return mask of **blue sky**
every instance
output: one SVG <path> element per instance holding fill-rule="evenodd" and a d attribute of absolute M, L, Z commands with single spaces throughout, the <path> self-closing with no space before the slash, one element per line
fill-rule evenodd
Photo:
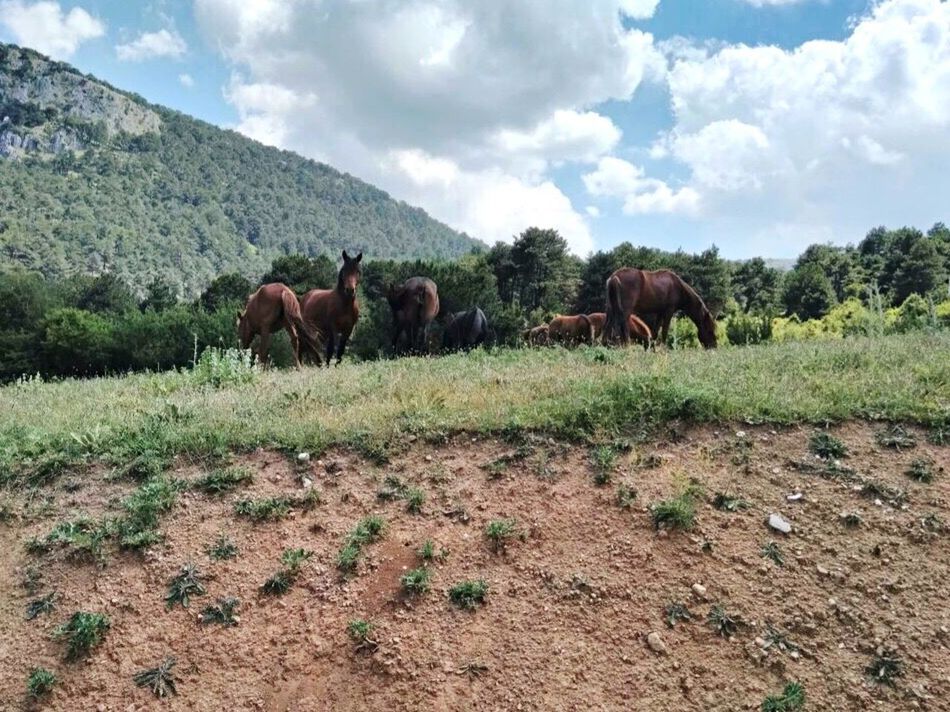
<path fill-rule="evenodd" d="M 506 9 L 468 0 L 423 0 L 352 3 L 341 0 L 174 0 L 132 3 L 115 0 L 0 0 L 0 39 L 33 46 L 147 99 L 334 165 L 369 181 L 488 242 L 507 238 L 533 223 L 558 228 L 580 255 L 624 241 L 697 251 L 715 243 L 727 257 L 793 257 L 812 241 L 855 242 L 875 224 L 928 226 L 943 219 L 943 172 L 950 132 L 950 14 L 939 0 L 600 0 L 528 0 Z"/>

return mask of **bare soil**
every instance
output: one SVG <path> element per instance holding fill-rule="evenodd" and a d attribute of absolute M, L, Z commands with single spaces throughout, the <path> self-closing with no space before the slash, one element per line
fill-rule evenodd
<path fill-rule="evenodd" d="M 779 693 L 787 680 L 802 683 L 811 710 L 950 709 L 950 450 L 930 445 L 919 432 L 917 447 L 901 451 L 882 448 L 874 438 L 879 426 L 855 422 L 831 429 L 851 450 L 841 464 L 878 483 L 907 492 L 906 504 L 865 497 L 856 482 L 799 471 L 792 461 L 822 466 L 807 450 L 812 428 L 718 427 L 672 431 L 620 455 L 611 484 L 596 486 L 589 448 L 538 439 L 523 444 L 460 437 L 438 447 L 417 442 L 383 467 L 346 452 L 331 452 L 302 466 L 278 453 L 258 452 L 235 460 L 255 471 L 255 482 L 218 498 L 186 490 L 161 525 L 167 539 L 142 555 L 109 549 L 105 566 L 69 560 L 60 554 L 28 555 L 25 542 L 80 512 L 107 517 L 130 487 L 97 470 L 62 479 L 45 502 L 9 494 L 13 515 L 0 528 L 0 710 L 29 709 L 24 680 L 37 664 L 56 671 L 61 683 L 37 707 L 54 710 L 260 710 L 757 710 L 767 694 Z M 112 624 L 104 642 L 84 661 L 64 662 L 62 646 L 49 633 L 76 609 L 106 613 Z M 303 493 L 304 477 L 322 493 L 322 504 L 280 520 L 256 523 L 233 514 L 237 498 Z M 705 488 L 692 531 L 655 530 L 648 506 L 683 491 L 692 477 Z M 382 539 L 367 545 L 356 573 L 343 577 L 334 560 L 348 532 L 365 515 L 380 514 L 388 524 Z M 262 596 L 259 586 L 280 567 L 281 551 L 300 546 L 315 552 L 290 591 L 282 597 Z M 165 608 L 166 583 L 188 560 L 199 564 L 208 590 L 187 608 Z M 414 598 L 402 594 L 399 578 L 421 563 L 416 552 L 428 538 L 449 554 L 432 565 L 432 589 Z M 178 695 L 160 702 L 131 676 L 174 655 Z M 403 500 L 382 501 L 376 495 L 386 475 L 395 475 L 428 495 L 421 514 L 410 514 Z M 483 579 L 490 585 L 484 606 L 459 610 L 448 600 L 447 589 L 466 579 Z M 238 626 L 201 625 L 200 610 L 224 595 L 240 599 Z M 877 653 L 892 651 L 902 660 L 904 673 L 889 687 L 865 674 Z M 375 622 L 378 651 L 358 651 L 347 633 L 347 622 L 358 617 Z M 720 637 L 705 618 L 715 603 L 745 622 L 731 638 Z M 490 520 L 514 518 L 518 534 L 496 552 L 483 533 Z M 60 598 L 53 614 L 25 621 L 27 601 L 55 590 Z M 932 484 L 917 483 L 904 473 L 915 458 L 927 458 L 942 469 Z M 205 551 L 225 531 L 240 549 L 234 560 L 211 561 Z M 717 491 L 739 496 L 750 504 L 737 512 L 719 511 L 712 504 Z M 685 604 L 693 618 L 668 628 L 664 610 L 672 600 Z M 615 490 L 623 482 L 639 491 L 632 509 L 618 507 Z M 789 536 L 771 530 L 765 522 L 770 513 L 781 513 L 793 526 Z M 782 567 L 760 555 L 768 541 L 775 541 L 786 559 Z M 799 647 L 768 646 L 767 622 Z M 37 593 L 29 594 L 22 583 L 30 567 L 42 574 Z M 189 479 L 202 473 L 197 464 L 180 463 L 175 475 Z M 660 634 L 667 651 L 655 652 L 646 642 L 651 631 Z M 845 527 L 841 513 L 859 513 L 860 525 Z M 485 466 L 505 455 L 508 465 Z"/>

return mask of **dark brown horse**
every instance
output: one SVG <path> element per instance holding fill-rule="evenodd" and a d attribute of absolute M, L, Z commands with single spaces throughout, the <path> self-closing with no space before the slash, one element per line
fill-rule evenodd
<path fill-rule="evenodd" d="M 566 345 L 574 345 L 580 343 L 592 344 L 594 340 L 594 326 L 586 314 L 580 314 L 571 316 L 561 315 L 555 316 L 549 323 L 548 327 L 549 338 L 552 343 L 560 343 Z"/>
<path fill-rule="evenodd" d="M 251 345 L 255 336 L 259 335 L 257 354 L 259 362 L 266 367 L 271 335 L 283 329 L 287 330 L 291 343 L 296 367 L 300 368 L 300 343 L 301 339 L 311 349 L 320 348 L 314 335 L 316 332 L 304 323 L 298 298 L 290 288 L 281 283 L 269 283 L 262 286 L 250 296 L 244 309 L 238 313 L 237 325 L 241 348 L 246 349 Z"/>
<path fill-rule="evenodd" d="M 398 287 L 390 285 L 387 296 L 387 300 L 392 310 L 394 323 L 394 332 L 392 344 L 393 351 L 395 355 L 400 336 L 405 332 L 407 339 L 407 348 L 409 352 L 424 353 L 429 343 L 429 332 L 431 324 L 439 313 L 439 298 L 436 284 L 430 279 L 423 277 L 412 277 Z"/>
<path fill-rule="evenodd" d="M 549 336 L 549 328 L 547 324 L 543 324 L 529 329 L 522 333 L 523 339 L 531 346 L 545 346 L 550 343 Z"/>
<path fill-rule="evenodd" d="M 343 263 L 338 273 L 337 286 L 332 289 L 316 289 L 308 291 L 301 299 L 301 309 L 304 321 L 309 328 L 320 333 L 326 342 L 326 360 L 329 367 L 335 350 L 338 365 L 342 359 L 347 342 L 359 317 L 359 309 L 356 293 L 361 276 L 361 268 L 362 252 L 352 259 L 344 249 L 342 253 Z M 315 352 L 319 364 L 319 354 Z"/>
<path fill-rule="evenodd" d="M 627 317 L 634 313 L 647 324 L 660 341 L 666 341 L 671 320 L 678 311 L 682 311 L 696 324 L 700 341 L 705 348 L 716 348 L 715 321 L 699 295 L 675 273 L 668 270 L 648 271 L 630 268 L 620 268 L 609 277 L 606 284 L 607 298 L 607 317 L 604 337 L 606 341 L 618 340 L 625 345 L 629 343 L 630 331 Z"/>
<path fill-rule="evenodd" d="M 606 313 L 602 312 L 586 314 L 593 327 L 594 331 L 594 341 L 600 341 L 602 336 L 604 327 L 606 320 Z"/>

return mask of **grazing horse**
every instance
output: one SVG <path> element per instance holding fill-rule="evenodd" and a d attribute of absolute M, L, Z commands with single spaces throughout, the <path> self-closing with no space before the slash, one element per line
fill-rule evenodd
<path fill-rule="evenodd" d="M 587 316 L 593 326 L 594 332 L 594 340 L 599 341 L 602 336 L 604 327 L 606 320 L 606 313 L 602 312 L 587 314 Z"/>
<path fill-rule="evenodd" d="M 542 325 L 536 326 L 523 332 L 522 336 L 527 343 L 532 346 L 545 346 L 550 343 L 549 334 L 549 329 L 548 325 L 544 324 Z"/>
<path fill-rule="evenodd" d="M 488 321 L 483 311 L 478 306 L 467 311 L 457 312 L 449 316 L 443 334 L 443 349 L 450 351 L 461 350 L 470 350 L 483 344 L 488 337 Z"/>
<path fill-rule="evenodd" d="M 575 316 L 557 315 L 549 322 L 548 328 L 549 338 L 552 343 L 561 343 L 565 345 L 572 345 L 580 343 L 592 344 L 594 339 L 594 326 L 586 314 L 580 314 Z"/>
<path fill-rule="evenodd" d="M 392 310 L 395 328 L 392 343 L 394 355 L 401 335 L 405 332 L 408 342 L 407 351 L 421 353 L 425 351 L 429 341 L 429 332 L 431 324 L 439 312 L 439 300 L 436 283 L 426 277 L 412 277 L 398 287 L 390 285 L 387 296 L 387 300 Z"/>
<path fill-rule="evenodd" d="M 296 368 L 300 368 L 300 339 L 310 348 L 315 349 L 319 347 L 314 336 L 315 330 L 309 328 L 302 319 L 300 304 L 296 295 L 290 288 L 281 283 L 269 283 L 262 286 L 250 296 L 244 309 L 238 312 L 236 324 L 242 349 L 248 349 L 256 335 L 260 336 L 257 351 L 258 360 L 265 367 L 267 363 L 271 334 L 285 328 L 290 338 Z"/>
<path fill-rule="evenodd" d="M 308 291 L 301 299 L 301 309 L 304 321 L 308 327 L 322 334 L 326 341 L 326 360 L 329 368 L 335 350 L 338 365 L 342 359 L 347 342 L 359 317 L 359 309 L 356 293 L 361 276 L 362 251 L 353 259 L 343 250 L 342 255 L 343 263 L 339 271 L 336 287 L 332 289 L 316 289 Z M 320 363 L 318 350 L 314 349 L 318 364 Z"/>
<path fill-rule="evenodd" d="M 675 273 L 668 270 L 648 271 L 630 268 L 620 268 L 607 279 L 607 317 L 604 337 L 606 341 L 618 340 L 624 345 L 629 344 L 630 332 L 627 316 L 635 313 L 647 324 L 651 325 L 653 332 L 661 342 L 666 340 L 672 317 L 679 311 L 683 311 L 696 324 L 700 341 L 705 348 L 716 348 L 715 322 L 711 314 L 698 294 Z"/>
<path fill-rule="evenodd" d="M 636 315 L 631 313 L 627 320 L 629 333 L 636 340 L 643 344 L 644 348 L 648 349 L 651 344 L 653 337 L 653 333 L 649 326 L 641 319 Z"/>

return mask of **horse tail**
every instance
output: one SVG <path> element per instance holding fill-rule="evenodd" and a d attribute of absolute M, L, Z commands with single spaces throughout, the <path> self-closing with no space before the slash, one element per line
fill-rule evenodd
<path fill-rule="evenodd" d="M 592 345 L 594 342 L 594 328 L 593 323 L 587 315 L 583 314 L 579 314 L 578 317 L 581 322 L 586 325 L 586 334 L 580 339 Z"/>
<path fill-rule="evenodd" d="M 282 306 L 285 316 L 298 332 L 299 337 L 303 339 L 306 346 L 319 355 L 321 349 L 317 338 L 312 332 L 303 319 L 299 301 L 296 295 L 289 288 L 281 291 Z"/>
<path fill-rule="evenodd" d="M 607 297 L 605 326 L 603 336 L 605 342 L 619 337 L 625 345 L 629 340 L 629 328 L 623 313 L 621 294 L 622 286 L 619 277 L 615 274 L 609 277 L 606 284 Z"/>

